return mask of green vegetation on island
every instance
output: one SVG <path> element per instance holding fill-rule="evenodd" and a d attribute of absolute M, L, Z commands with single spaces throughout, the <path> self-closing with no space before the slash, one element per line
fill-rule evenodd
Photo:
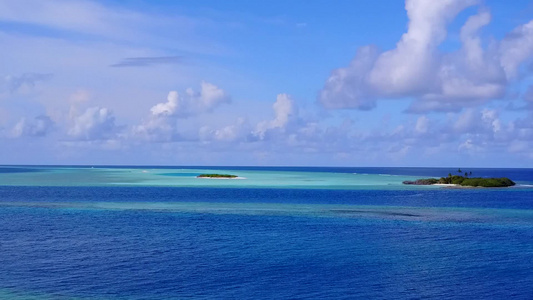
<path fill-rule="evenodd" d="M 404 181 L 403 184 L 414 185 L 429 185 L 436 184 L 440 181 L 434 178 L 428 178 L 426 179 L 418 179 L 415 181 Z"/>
<path fill-rule="evenodd" d="M 468 187 L 507 187 L 516 185 L 511 179 L 505 177 L 499 178 L 490 178 L 470 177 L 472 174 L 472 172 L 462 172 L 460 168 L 457 172 L 465 174 L 464 176 L 458 175 L 452 175 L 450 172 L 447 177 L 441 177 L 440 179 L 432 178 L 423 179 L 419 179 L 415 181 L 404 181 L 403 184 L 414 185 L 422 185 L 445 184 L 451 184 L 459 186 Z"/>
<path fill-rule="evenodd" d="M 198 175 L 197 178 L 235 178 L 239 177 L 237 175 L 225 174 L 200 174 L 202 175 Z"/>
<path fill-rule="evenodd" d="M 503 177 L 501 178 L 466 178 L 459 184 L 462 186 L 483 187 L 505 187 L 514 186 L 516 182 L 514 182 L 508 178 Z"/>

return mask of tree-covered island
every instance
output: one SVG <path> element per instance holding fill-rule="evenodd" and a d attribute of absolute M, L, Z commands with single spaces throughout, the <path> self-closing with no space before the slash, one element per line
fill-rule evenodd
<path fill-rule="evenodd" d="M 225 174 L 201 174 L 196 177 L 198 178 L 219 178 L 230 179 L 239 177 L 237 175 Z"/>
<path fill-rule="evenodd" d="M 499 178 L 491 178 L 469 177 L 465 172 L 465 176 L 457 175 L 451 175 L 450 173 L 448 177 L 441 177 L 440 179 L 432 178 L 423 179 L 419 179 L 415 181 L 404 181 L 403 184 L 414 185 L 425 185 L 444 184 L 460 186 L 467 187 L 507 187 L 516 185 L 511 179 L 505 177 Z"/>

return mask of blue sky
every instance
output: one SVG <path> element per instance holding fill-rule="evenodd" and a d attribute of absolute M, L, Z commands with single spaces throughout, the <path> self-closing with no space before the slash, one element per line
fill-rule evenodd
<path fill-rule="evenodd" d="M 0 3 L 0 164 L 74 164 L 231 165 L 533 167 L 533 3 L 529 1 L 450 0 L 358 1 L 59 1 L 7 0 Z"/>

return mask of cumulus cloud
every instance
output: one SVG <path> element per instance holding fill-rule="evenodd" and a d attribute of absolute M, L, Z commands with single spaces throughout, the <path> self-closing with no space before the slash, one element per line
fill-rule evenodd
<path fill-rule="evenodd" d="M 519 67 L 523 62 L 532 57 L 533 53 L 533 20 L 526 24 L 519 26 L 507 35 L 502 41 L 500 47 L 501 63 L 508 78 L 513 78 L 517 75 Z"/>
<path fill-rule="evenodd" d="M 173 141 L 179 139 L 179 135 L 177 131 L 178 119 L 184 119 L 204 113 L 212 112 L 214 109 L 222 104 L 226 104 L 232 102 L 229 94 L 222 89 L 213 84 L 202 81 L 200 91 L 196 91 L 191 88 L 186 89 L 185 93 L 181 95 L 176 91 L 169 92 L 166 102 L 159 103 L 151 108 L 149 116 L 140 125 L 133 127 L 133 134 L 148 140 L 157 141 Z"/>
<path fill-rule="evenodd" d="M 246 139 L 251 130 L 251 127 L 247 119 L 243 118 L 238 118 L 235 123 L 217 129 L 213 129 L 209 126 L 202 126 L 199 131 L 199 136 L 201 141 L 212 141 L 229 142 L 233 142 L 246 141 Z"/>
<path fill-rule="evenodd" d="M 480 111 L 477 111 L 473 109 L 469 109 L 460 114 L 453 125 L 453 129 L 456 134 L 464 134 L 485 135 L 485 137 L 490 139 L 494 138 L 494 136 L 502 131 L 502 123 L 500 119 L 496 110 L 484 109 Z"/>
<path fill-rule="evenodd" d="M 494 41 L 484 48 L 479 31 L 490 22 L 491 16 L 489 12 L 482 8 L 476 15 L 470 16 L 460 30 L 461 49 L 446 54 L 438 48 L 446 40 L 447 26 L 461 11 L 480 2 L 476 0 L 463 1 L 457 0 L 436 1 L 406 0 L 406 8 L 409 22 L 407 31 L 401 38 L 394 49 L 380 53 L 374 46 L 361 47 L 348 67 L 334 70 L 319 94 L 319 101 L 327 108 L 352 108 L 367 110 L 375 107 L 377 99 L 386 98 L 409 97 L 415 99 L 408 111 L 417 113 L 429 111 L 451 111 L 478 104 L 484 101 L 504 97 L 508 83 L 516 79 L 521 65 L 533 56 L 533 21 L 518 27 L 500 41 Z"/>
<path fill-rule="evenodd" d="M 359 48 L 355 57 L 348 67 L 333 70 L 331 75 L 327 80 L 324 87 L 321 91 L 319 97 L 322 104 L 327 108 L 335 109 L 340 108 L 355 108 L 363 110 L 368 110 L 374 108 L 377 94 L 373 90 L 371 86 L 367 83 L 367 75 L 373 67 L 378 55 L 378 51 L 376 47 L 370 46 Z"/>
<path fill-rule="evenodd" d="M 54 125 L 54 123 L 49 116 L 41 115 L 43 116 L 38 116 L 33 119 L 29 119 L 23 118 L 18 121 L 12 130 L 12 136 L 15 137 L 29 136 L 30 137 L 41 137 L 45 136 L 50 132 Z"/>
<path fill-rule="evenodd" d="M 423 115 L 416 118 L 410 117 L 390 129 L 382 128 L 378 130 L 362 130 L 355 127 L 343 127 L 340 135 L 334 137 L 328 132 L 314 134 L 315 141 L 314 146 L 321 151 L 327 151 L 326 145 L 335 145 L 332 150 L 336 152 L 343 148 L 352 153 L 362 153 L 370 160 L 378 162 L 384 159 L 391 160 L 398 158 L 404 158 L 412 163 L 417 163 L 423 161 L 430 162 L 437 157 L 439 162 L 452 163 L 458 159 L 457 155 L 461 153 L 469 155 L 469 159 L 476 160 L 483 156 L 498 155 L 511 151 L 511 145 L 514 152 L 524 156 L 529 155 L 523 146 L 531 144 L 533 133 L 533 123 L 526 118 L 515 121 L 504 121 L 499 115 L 499 111 L 494 109 L 477 109 L 469 108 L 460 113 L 449 113 L 441 118 L 433 118 Z M 314 140 L 310 138 L 306 144 Z M 306 138 L 300 135 L 299 139 Z M 319 143 L 315 143 L 319 137 Z"/>
<path fill-rule="evenodd" d="M 266 133 L 273 130 L 284 131 L 289 122 L 294 119 L 297 115 L 297 108 L 292 99 L 288 94 L 279 94 L 273 106 L 274 114 L 274 119 L 267 121 L 260 122 L 257 126 L 256 130 L 252 134 L 256 136 L 261 140 L 265 138 Z"/>
<path fill-rule="evenodd" d="M 139 125 L 133 127 L 133 135 L 142 139 L 150 141 L 159 142 L 169 142 L 174 141 L 179 139 L 179 136 L 177 132 L 177 121 L 175 118 L 171 118 L 164 116 L 157 116 L 151 115 Z"/>
<path fill-rule="evenodd" d="M 185 94 L 180 96 L 177 91 L 173 91 L 169 92 L 166 102 L 157 104 L 150 109 L 153 116 L 165 116 L 183 118 L 202 113 L 211 111 L 216 107 L 224 103 L 228 103 L 231 101 L 229 96 L 225 91 L 210 83 L 202 82 L 200 91 L 198 92 L 189 87 L 186 91 Z"/>
<path fill-rule="evenodd" d="M 285 94 L 281 94 L 277 96 L 277 100 L 273 105 L 273 109 L 275 114 L 275 118 L 271 121 L 269 127 L 272 128 L 284 128 L 289 121 L 289 118 L 295 115 L 297 110 L 295 106 L 294 102 L 289 95 Z"/>
<path fill-rule="evenodd" d="M 117 132 L 118 128 L 115 124 L 115 118 L 112 112 L 108 108 L 94 107 L 90 107 L 81 114 L 74 117 L 72 126 L 68 131 L 68 135 L 75 139 L 82 140 L 102 140 L 112 138 Z"/>
<path fill-rule="evenodd" d="M 239 118 L 232 124 L 220 127 L 215 127 L 208 125 L 201 126 L 198 135 L 201 142 L 232 142 L 234 146 L 237 142 L 242 145 L 247 144 L 255 144 L 255 142 L 262 142 L 264 149 L 272 149 L 287 146 L 291 147 L 300 144 L 300 140 L 312 139 L 311 135 L 322 131 L 316 122 L 306 122 L 299 117 L 298 108 L 291 96 L 287 94 L 278 94 L 275 101 L 272 105 L 273 117 L 272 119 L 260 121 L 254 125 L 250 123 L 248 119 L 244 118 Z"/>
<path fill-rule="evenodd" d="M 432 79 L 437 59 L 436 47 L 443 42 L 446 36 L 446 25 L 463 9 L 474 4 L 476 1 L 453 1 L 449 0 L 441 1 L 409 0 L 405 3 L 409 22 L 408 29 L 397 44 L 395 49 L 382 53 L 378 58 L 369 74 L 369 84 L 378 89 L 383 89 L 384 94 L 395 95 L 416 94 L 425 92 L 433 88 L 435 84 Z"/>

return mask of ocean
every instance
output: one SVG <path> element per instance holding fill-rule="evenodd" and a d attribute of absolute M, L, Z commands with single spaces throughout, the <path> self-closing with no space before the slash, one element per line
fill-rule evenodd
<path fill-rule="evenodd" d="M 518 183 L 514 188 L 453 189 L 431 186 L 406 186 L 401 181 L 433 176 L 438 177 L 457 172 L 457 168 L 338 168 L 316 167 L 169 167 L 147 166 L 0 166 L 0 299 L 423 299 L 533 299 L 533 169 L 462 169 L 472 172 L 474 177 L 509 177 Z M 238 175 L 240 179 L 201 179 L 195 177 L 203 173 L 225 173 Z"/>

